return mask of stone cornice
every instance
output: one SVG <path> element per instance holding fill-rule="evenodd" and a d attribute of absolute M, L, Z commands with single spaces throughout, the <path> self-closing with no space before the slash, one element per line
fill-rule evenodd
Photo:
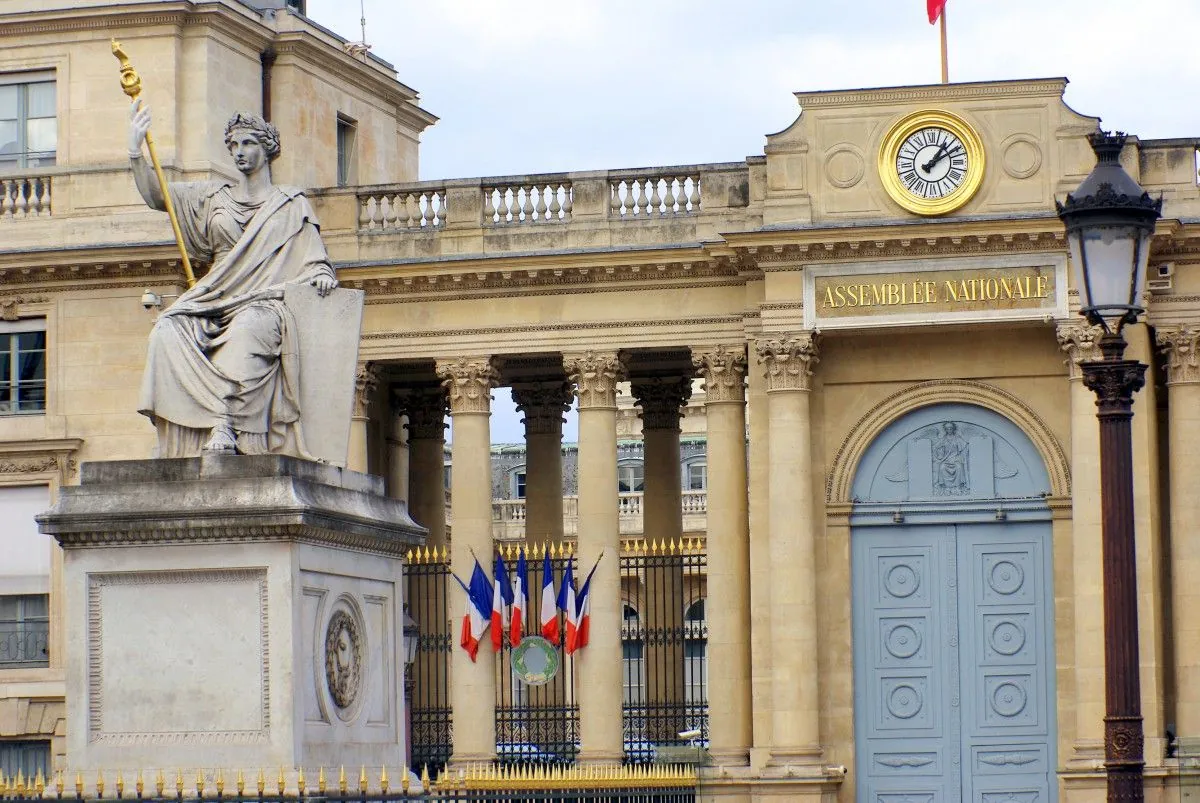
<path fill-rule="evenodd" d="M 39 292 L 46 293 L 117 286 L 112 283 L 138 278 L 185 281 L 176 250 L 156 247 L 143 256 L 133 259 L 128 258 L 128 250 L 124 251 L 122 260 L 114 258 L 121 249 L 115 247 L 88 249 L 75 253 L 59 251 L 49 252 L 28 252 L 24 254 L 0 254 L 0 295 L 27 294 L 34 288 Z"/>
<path fill-rule="evenodd" d="M 970 100 L 1023 99 L 1031 97 L 1061 97 L 1066 89 L 1066 78 L 1050 78 L 1030 80 L 908 86 L 871 89 L 793 93 L 803 109 L 871 106 Z"/>
<path fill-rule="evenodd" d="M 28 475 L 56 474 L 63 485 L 74 475 L 78 467 L 75 455 L 83 444 L 82 439 L 74 438 L 0 442 L 0 479 L 4 479 Z"/>

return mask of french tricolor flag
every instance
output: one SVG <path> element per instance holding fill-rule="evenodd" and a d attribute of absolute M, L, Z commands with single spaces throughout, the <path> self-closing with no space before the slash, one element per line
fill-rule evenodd
<path fill-rule="evenodd" d="M 573 610 L 568 612 L 567 637 L 565 649 L 566 654 L 570 655 L 588 645 L 590 626 L 590 582 L 599 563 L 598 558 L 581 588 Z"/>
<path fill-rule="evenodd" d="M 507 626 L 507 607 L 513 603 L 514 595 L 507 569 L 501 554 L 497 551 L 494 563 L 494 582 L 491 604 L 491 639 L 494 650 L 498 652 L 502 649 L 503 634 Z"/>
<path fill-rule="evenodd" d="M 460 645 L 468 654 L 474 663 L 483 635 L 489 624 L 489 610 L 493 593 L 493 588 L 477 558 L 469 586 L 454 576 L 466 593 L 466 606 L 461 627 Z"/>
<path fill-rule="evenodd" d="M 519 552 L 516 568 L 516 574 L 512 605 L 510 635 L 510 644 L 514 648 L 519 646 L 522 638 L 523 620 L 527 606 L 528 590 L 528 584 L 527 567 L 525 551 L 522 547 Z"/>
<path fill-rule="evenodd" d="M 577 622 L 576 613 L 576 597 L 573 576 L 573 560 L 567 559 L 562 582 L 557 601 L 557 607 L 566 613 L 566 630 L 564 643 L 567 648 L 567 655 L 572 651 L 570 646 L 575 638 L 575 630 Z"/>
<path fill-rule="evenodd" d="M 554 577 L 549 548 L 547 547 L 543 560 L 540 614 L 541 636 L 557 647 L 560 642 L 559 628 L 556 605 L 556 597 L 554 589 Z"/>

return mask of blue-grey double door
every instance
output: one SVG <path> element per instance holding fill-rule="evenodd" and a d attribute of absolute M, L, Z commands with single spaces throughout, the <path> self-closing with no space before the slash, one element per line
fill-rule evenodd
<path fill-rule="evenodd" d="M 1054 678 L 1052 573 L 1049 522 L 872 526 L 854 528 L 853 539 L 855 709 L 858 801 L 866 803 L 1044 803 L 1054 800 Z"/>

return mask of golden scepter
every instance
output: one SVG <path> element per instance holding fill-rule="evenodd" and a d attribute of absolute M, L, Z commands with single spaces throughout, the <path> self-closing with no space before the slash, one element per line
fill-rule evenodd
<path fill-rule="evenodd" d="M 162 191 L 166 211 L 169 217 L 181 257 L 187 283 L 189 288 L 193 286 L 196 280 L 186 249 L 183 237 L 169 192 L 167 183 L 157 155 L 153 138 L 147 130 L 145 141 L 155 173 Z M 113 38 L 111 45 L 113 54 L 120 62 L 120 82 L 123 92 L 134 102 L 141 93 L 141 80 L 119 43 Z"/>

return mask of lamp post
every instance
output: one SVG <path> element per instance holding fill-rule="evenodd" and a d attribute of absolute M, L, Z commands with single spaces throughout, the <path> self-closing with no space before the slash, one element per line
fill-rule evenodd
<path fill-rule="evenodd" d="M 1100 442 L 1106 701 L 1105 732 L 1105 762 L 1108 802 L 1143 801 L 1143 726 L 1140 708 L 1140 690 L 1131 424 L 1133 394 L 1144 385 L 1145 364 L 1123 358 L 1126 345 L 1121 329 L 1139 318 L 1153 227 L 1161 212 L 1161 199 L 1154 200 L 1121 167 L 1118 160 L 1126 139 L 1125 134 L 1099 132 L 1088 137 L 1099 162 L 1077 190 L 1055 206 L 1065 226 L 1081 304 L 1081 314 L 1104 330 L 1099 343 L 1103 360 L 1082 363 L 1083 382 L 1097 395 Z"/>
<path fill-rule="evenodd" d="M 420 629 L 417 622 L 409 615 L 407 602 L 403 608 L 402 640 L 405 658 L 404 663 L 403 689 L 405 712 L 405 761 L 406 767 L 412 768 L 412 706 L 415 681 L 413 674 L 413 668 L 419 645 Z"/>

